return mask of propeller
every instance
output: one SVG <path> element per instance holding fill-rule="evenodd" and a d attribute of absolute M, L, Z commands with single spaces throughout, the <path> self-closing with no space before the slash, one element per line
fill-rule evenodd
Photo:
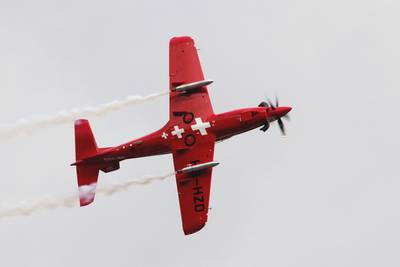
<path fill-rule="evenodd" d="M 275 109 L 279 107 L 279 101 L 278 97 L 275 97 L 275 105 L 268 97 L 267 102 L 264 101 L 259 104 L 259 107 L 269 107 L 273 110 L 277 110 Z M 285 125 L 284 124 L 280 116 L 279 118 L 277 118 L 278 125 L 282 134 L 282 135 L 286 135 Z M 270 126 L 268 120 L 261 129 L 260 127 L 260 130 L 264 131 L 264 132 L 268 130 L 269 126 Z M 287 114 L 286 114 L 282 117 L 289 121 L 290 119 L 289 115 Z"/>
<path fill-rule="evenodd" d="M 278 118 L 277 122 L 278 122 L 279 127 L 281 131 L 282 135 L 286 135 L 285 127 L 281 118 Z"/>
<path fill-rule="evenodd" d="M 269 129 L 270 125 L 268 121 L 267 121 L 262 128 L 259 129 L 264 132 L 265 132 Z"/>

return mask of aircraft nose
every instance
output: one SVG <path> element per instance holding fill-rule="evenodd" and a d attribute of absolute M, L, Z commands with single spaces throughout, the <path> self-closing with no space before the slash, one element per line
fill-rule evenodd
<path fill-rule="evenodd" d="M 292 110 L 292 108 L 290 107 L 278 107 L 276 111 L 276 113 L 278 117 L 282 117 L 284 116 Z"/>

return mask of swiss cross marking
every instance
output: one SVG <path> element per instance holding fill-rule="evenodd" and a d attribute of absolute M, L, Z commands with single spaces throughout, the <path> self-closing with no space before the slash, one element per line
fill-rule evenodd
<path fill-rule="evenodd" d="M 184 133 L 184 129 L 182 128 L 177 127 L 179 126 L 174 126 L 174 130 L 170 133 L 175 136 L 175 135 L 178 136 L 179 139 L 183 138 L 182 137 L 182 133 Z"/>
<path fill-rule="evenodd" d="M 164 133 L 160 136 L 164 139 L 167 139 L 168 135 L 167 133 L 163 132 Z"/>
<path fill-rule="evenodd" d="M 191 127 L 193 131 L 198 130 L 201 134 L 202 135 L 206 135 L 208 134 L 206 130 L 206 129 L 211 127 L 210 123 L 208 122 L 203 122 L 201 118 L 195 118 L 196 124 L 192 125 Z"/>

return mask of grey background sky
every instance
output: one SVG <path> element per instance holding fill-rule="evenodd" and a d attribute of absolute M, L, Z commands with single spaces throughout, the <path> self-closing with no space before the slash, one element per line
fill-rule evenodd
<path fill-rule="evenodd" d="M 182 232 L 174 178 L 109 197 L 98 197 L 92 206 L 82 209 L 63 209 L 0 221 L 1 266 L 313 266 L 400 266 L 400 233 L 398 156 L 400 129 L 398 125 L 400 56 L 399 1 L 316 1 L 136 1 L 0 1 L 0 122 L 11 122 L 28 115 L 103 103 L 129 95 L 154 93 L 168 88 L 168 41 L 171 36 L 190 35 L 196 40 L 205 76 L 215 80 L 209 91 L 216 113 L 257 104 L 268 96 L 279 95 L 282 105 L 292 105 L 292 122 L 287 124 L 288 137 L 282 137 L 276 124 L 266 134 L 254 131 L 217 145 L 215 157 L 222 164 L 214 170 L 209 221 L 203 231 L 186 238 Z M 0 203 L 74 192 L 76 188 L 75 170 L 68 165 L 74 160 L 73 124 L 44 130 L 35 134 L 0 143 L 1 155 Z M 163 125 L 168 116 L 168 97 L 125 109 L 103 118 L 90 120 L 99 146 L 115 145 L 154 130 Z M 100 183 L 165 173 L 173 169 L 170 155 L 123 162 L 120 171 L 100 176 Z"/>

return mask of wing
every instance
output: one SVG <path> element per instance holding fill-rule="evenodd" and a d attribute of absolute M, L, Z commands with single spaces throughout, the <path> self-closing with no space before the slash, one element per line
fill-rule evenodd
<path fill-rule="evenodd" d="M 194 233 L 203 228 L 207 220 L 209 205 L 209 201 L 211 185 L 212 168 L 208 168 L 204 170 L 187 173 L 177 173 L 176 176 L 177 187 L 179 198 L 183 230 L 186 235 Z M 204 136 L 198 136 L 196 142 L 188 149 L 173 149 L 174 166 L 176 171 L 181 170 L 189 165 L 195 165 L 213 161 L 215 137 L 212 133 Z"/>
<path fill-rule="evenodd" d="M 173 155 L 175 170 L 178 171 L 189 166 L 213 161 L 215 138 L 214 134 L 206 129 L 211 127 L 209 120 L 210 116 L 214 114 L 211 104 L 206 86 L 200 86 L 190 90 L 184 91 L 178 91 L 175 89 L 179 86 L 195 83 L 204 80 L 204 78 L 194 41 L 189 37 L 178 37 L 171 39 L 170 44 L 170 125 L 176 127 L 176 131 L 183 129 L 187 129 L 181 133 L 176 132 L 170 142 Z M 200 171 L 185 173 L 177 173 L 176 177 L 183 228 L 185 234 L 191 234 L 196 232 L 203 228 L 207 220 L 211 182 L 212 168 L 208 168 Z"/>
<path fill-rule="evenodd" d="M 176 87 L 183 84 L 187 84 L 204 80 L 202 69 L 193 39 L 189 37 L 175 37 L 170 40 L 170 120 L 172 121 L 181 120 L 181 117 L 189 112 L 193 113 L 187 118 L 200 117 L 206 119 L 213 114 L 213 110 L 208 93 L 207 87 L 203 86 L 196 90 L 193 90 L 187 93 L 178 92 L 172 90 Z"/>

